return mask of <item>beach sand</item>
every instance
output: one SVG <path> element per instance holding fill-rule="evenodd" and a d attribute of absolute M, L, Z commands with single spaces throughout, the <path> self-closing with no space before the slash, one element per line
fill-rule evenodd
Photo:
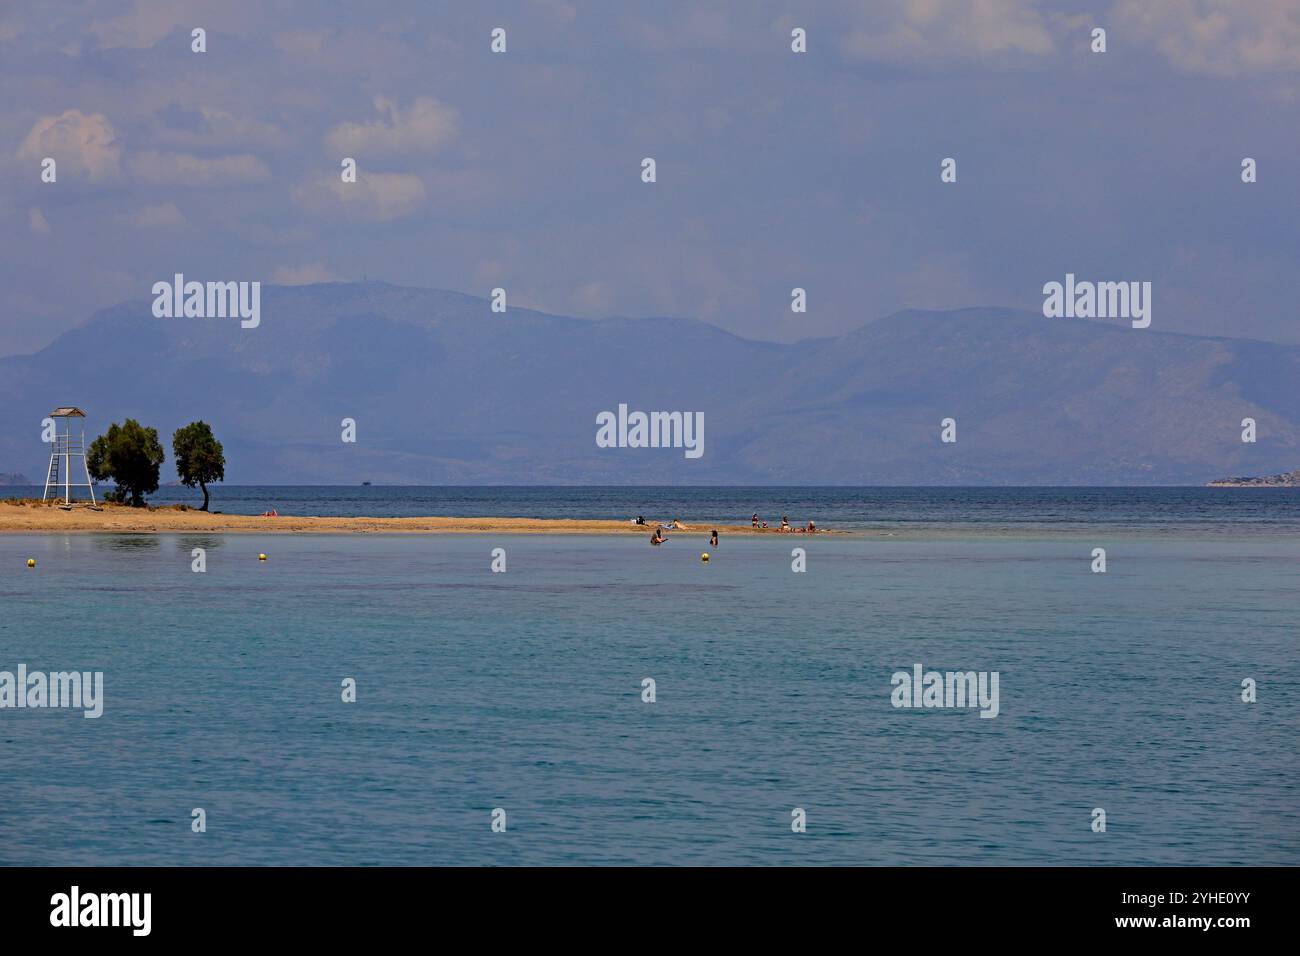
<path fill-rule="evenodd" d="M 629 520 L 587 520 L 490 517 L 324 517 L 283 515 L 272 517 L 218 514 L 164 507 L 151 509 L 105 504 L 100 512 L 78 504 L 70 511 L 44 504 L 0 502 L 0 533 L 80 532 L 139 533 L 469 533 L 554 534 L 630 534 L 650 536 L 654 525 L 637 526 Z M 686 520 L 689 531 L 665 530 L 666 535 L 685 534 L 706 536 L 715 528 L 721 534 L 780 534 L 774 529 L 756 530 L 747 525 L 707 525 Z"/>

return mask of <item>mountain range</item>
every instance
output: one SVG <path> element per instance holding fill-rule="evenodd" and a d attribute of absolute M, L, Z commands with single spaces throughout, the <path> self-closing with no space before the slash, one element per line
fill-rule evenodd
<path fill-rule="evenodd" d="M 1285 472 L 1300 464 L 1300 347 L 1245 339 L 1201 337 L 996 308 L 899 312 L 842 335 L 783 344 L 742 338 L 701 321 L 679 318 L 578 319 L 516 308 L 494 314 L 487 300 L 450 292 L 366 282 L 262 287 L 260 326 L 244 330 L 237 319 L 154 318 L 149 298 L 105 309 L 35 354 L 0 358 L 0 471 L 45 475 L 41 420 L 58 404 L 84 408 L 88 438 L 128 416 L 157 427 L 169 454 L 161 479 L 171 480 L 170 432 L 190 420 L 207 420 L 226 447 L 227 481 L 244 484 L 624 484 L 1202 484 L 1222 475 Z M 634 410 L 704 412 L 705 454 L 689 460 L 680 449 L 597 448 L 597 415 L 622 404 Z M 956 420 L 956 442 L 940 441 L 942 420 Z M 1256 420 L 1257 442 L 1242 442 L 1244 418 Z M 345 417 L 356 421 L 356 443 L 341 441 Z"/>

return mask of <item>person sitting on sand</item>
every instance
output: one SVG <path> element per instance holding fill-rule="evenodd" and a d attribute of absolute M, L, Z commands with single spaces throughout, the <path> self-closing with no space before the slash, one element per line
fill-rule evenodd
<path fill-rule="evenodd" d="M 783 515 L 781 524 L 780 531 L 784 533 L 790 533 L 791 527 L 788 520 L 788 516 Z"/>
<path fill-rule="evenodd" d="M 274 509 L 267 511 L 262 513 L 260 516 L 267 517 L 278 517 L 278 511 Z"/>
<path fill-rule="evenodd" d="M 766 530 L 768 529 L 768 523 L 765 521 L 761 523 L 761 529 Z"/>
<path fill-rule="evenodd" d="M 710 541 L 710 545 L 714 547 L 718 546 L 718 533 L 715 528 L 711 533 Z"/>
<path fill-rule="evenodd" d="M 650 543 L 655 546 L 661 545 L 666 539 L 663 534 L 663 528 L 656 528 L 656 529 L 650 540 Z"/>
<path fill-rule="evenodd" d="M 635 520 L 635 524 L 639 526 L 643 526 L 647 524 L 644 516 L 639 515 Z"/>
<path fill-rule="evenodd" d="M 817 529 L 814 522 L 810 519 L 807 526 L 807 532 L 812 533 L 816 533 Z"/>

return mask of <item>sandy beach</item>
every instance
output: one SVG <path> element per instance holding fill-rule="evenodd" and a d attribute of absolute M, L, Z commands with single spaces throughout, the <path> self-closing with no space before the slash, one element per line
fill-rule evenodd
<path fill-rule="evenodd" d="M 198 532 L 203 533 L 464 533 L 559 534 L 626 534 L 650 536 L 654 525 L 638 526 L 629 521 L 477 517 L 333 517 L 280 515 L 275 517 L 218 514 L 172 508 L 135 508 L 105 503 L 99 511 L 77 504 L 70 512 L 47 504 L 0 502 L 0 533 L 122 533 L 133 534 Z M 706 525 L 684 520 L 687 531 L 666 530 L 666 534 L 707 534 L 715 528 L 721 534 L 780 534 L 774 529 L 756 530 L 747 525 Z"/>

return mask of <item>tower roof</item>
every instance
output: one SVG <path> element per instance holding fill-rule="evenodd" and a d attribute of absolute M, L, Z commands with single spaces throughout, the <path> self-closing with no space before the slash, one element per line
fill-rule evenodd
<path fill-rule="evenodd" d="M 77 407 L 69 406 L 62 406 L 57 408 L 52 412 L 50 417 L 86 417 L 84 412 Z"/>

